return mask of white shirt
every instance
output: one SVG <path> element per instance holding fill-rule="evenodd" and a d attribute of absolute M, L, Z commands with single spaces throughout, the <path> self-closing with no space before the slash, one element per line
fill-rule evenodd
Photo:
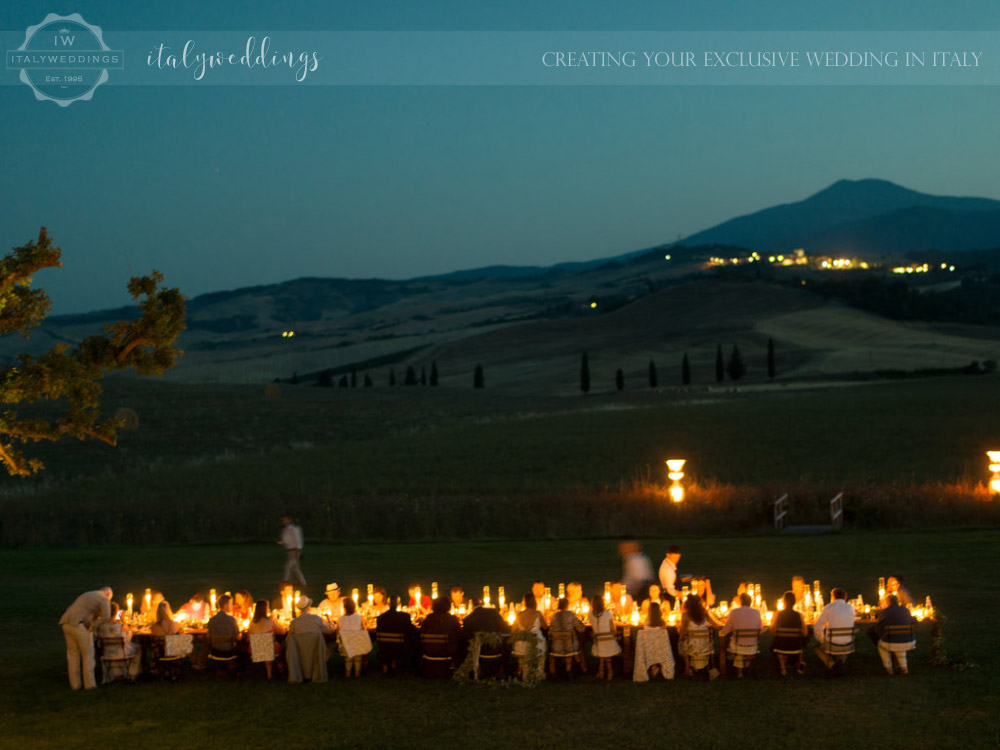
<path fill-rule="evenodd" d="M 294 524 L 289 524 L 283 527 L 281 544 L 288 550 L 303 549 L 303 537 L 301 527 Z"/>
<path fill-rule="evenodd" d="M 853 607 L 844 600 L 836 599 L 825 606 L 813 625 L 813 635 L 819 643 L 826 641 L 826 628 L 854 628 L 855 615 Z M 852 639 L 840 639 L 847 643 Z"/>
<path fill-rule="evenodd" d="M 339 618 L 344 614 L 343 599 L 339 598 L 334 602 L 332 602 L 327 598 L 320 603 L 317 608 L 320 614 L 332 618 Z"/>
<path fill-rule="evenodd" d="M 675 590 L 675 585 L 677 577 L 677 568 L 675 563 L 665 558 L 659 569 L 659 577 L 662 590 L 675 598 L 679 597 L 679 593 Z"/>

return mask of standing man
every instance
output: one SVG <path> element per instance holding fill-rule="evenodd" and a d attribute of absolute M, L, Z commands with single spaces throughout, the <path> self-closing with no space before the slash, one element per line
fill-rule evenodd
<path fill-rule="evenodd" d="M 634 540 L 620 542 L 618 549 L 623 562 L 623 581 L 628 595 L 635 601 L 641 601 L 646 598 L 649 584 L 653 582 L 653 572 L 651 563 L 648 557 L 643 553 L 641 544 Z"/>
<path fill-rule="evenodd" d="M 681 557 L 680 548 L 676 545 L 670 545 L 664 559 L 659 569 L 659 578 L 661 586 L 661 592 L 664 598 L 669 600 L 672 608 L 680 596 L 676 589 L 677 577 L 677 565 Z"/>
<path fill-rule="evenodd" d="M 111 587 L 105 586 L 100 589 L 81 594 L 65 612 L 59 622 L 63 630 L 67 646 L 67 657 L 69 680 L 72 690 L 96 688 L 95 669 L 95 653 L 93 631 L 103 622 L 110 620 L 110 601 L 113 595 Z"/>
<path fill-rule="evenodd" d="M 282 526 L 282 538 L 278 543 L 285 548 L 287 556 L 284 574 L 284 580 L 290 580 L 293 571 L 301 584 L 306 586 L 306 581 L 299 565 L 299 560 L 301 556 L 303 545 L 303 536 L 301 527 L 292 523 L 292 519 L 287 516 L 281 518 Z"/>

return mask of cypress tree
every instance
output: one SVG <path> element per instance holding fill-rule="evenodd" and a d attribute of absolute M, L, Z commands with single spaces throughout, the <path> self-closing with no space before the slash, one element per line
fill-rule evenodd
<path fill-rule="evenodd" d="M 357 387 L 357 371 L 353 367 L 350 376 L 350 387 Z"/>
<path fill-rule="evenodd" d="M 480 389 L 484 388 L 484 373 L 482 364 L 477 364 L 475 368 L 474 375 L 474 381 L 473 386 Z"/>
<path fill-rule="evenodd" d="M 320 373 L 317 378 L 317 386 L 322 387 L 332 387 L 332 376 L 331 371 L 327 370 Z"/>
<path fill-rule="evenodd" d="M 391 387 L 396 385 L 396 376 L 394 370 L 394 368 L 390 368 L 389 379 L 389 386 Z"/>
<path fill-rule="evenodd" d="M 726 370 L 733 381 L 737 381 L 742 378 L 746 371 L 746 366 L 739 351 L 738 347 L 734 345 Z"/>
<path fill-rule="evenodd" d="M 723 356 L 720 343 L 717 348 L 716 363 L 715 362 L 716 380 L 719 383 L 723 382 L 725 374 L 725 369 Z"/>
<path fill-rule="evenodd" d="M 586 394 L 590 389 L 590 377 L 588 357 L 587 353 L 585 351 L 582 356 L 580 375 L 580 390 Z"/>
<path fill-rule="evenodd" d="M 656 388 L 658 384 L 658 377 L 656 367 L 654 361 L 651 359 L 649 362 L 648 372 L 649 384 L 650 388 Z"/>
<path fill-rule="evenodd" d="M 624 387 L 624 377 L 623 370 L 620 368 L 616 370 L 615 378 L 615 382 L 616 388 L 619 392 L 623 391 Z"/>
<path fill-rule="evenodd" d="M 425 365 L 421 367 L 420 384 L 422 386 L 427 386 L 427 377 Z"/>
<path fill-rule="evenodd" d="M 775 352 L 773 339 L 769 338 L 768 340 L 767 363 L 767 371 L 769 378 L 774 378 L 775 374 Z"/>
<path fill-rule="evenodd" d="M 290 383 L 294 385 L 297 385 L 299 381 L 298 378 L 297 372 L 298 371 L 294 372 L 292 377 Z"/>
<path fill-rule="evenodd" d="M 372 379 L 368 373 L 366 373 L 364 379 L 364 387 L 373 387 L 373 383 Z"/>
<path fill-rule="evenodd" d="M 691 375 L 689 361 L 687 353 L 685 353 L 682 360 L 682 383 L 685 385 L 689 385 L 691 381 Z"/>
<path fill-rule="evenodd" d="M 438 386 L 438 371 L 436 365 L 436 361 L 432 361 L 432 365 L 430 375 L 430 386 Z"/>
<path fill-rule="evenodd" d="M 339 379 L 338 386 L 342 388 L 348 387 L 348 378 L 346 374 Z"/>
<path fill-rule="evenodd" d="M 411 386 L 417 384 L 417 379 L 415 370 L 412 365 L 408 365 L 406 371 L 404 379 L 404 385 Z"/>

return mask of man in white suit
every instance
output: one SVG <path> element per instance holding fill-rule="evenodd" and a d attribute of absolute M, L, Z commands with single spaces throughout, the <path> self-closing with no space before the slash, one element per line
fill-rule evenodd
<path fill-rule="evenodd" d="M 67 646 L 67 659 L 70 687 L 75 690 L 82 688 L 91 689 L 96 687 L 95 670 L 95 653 L 93 633 L 100 624 L 110 619 L 110 601 L 113 595 L 112 589 L 106 586 L 100 589 L 81 594 L 65 612 L 59 622 L 63 630 Z"/>
<path fill-rule="evenodd" d="M 281 519 L 282 525 L 282 537 L 279 544 L 285 548 L 287 557 L 284 573 L 284 580 L 290 580 L 293 572 L 303 586 L 307 584 L 299 564 L 304 541 L 301 527 L 293 523 L 291 518 L 286 516 Z"/>

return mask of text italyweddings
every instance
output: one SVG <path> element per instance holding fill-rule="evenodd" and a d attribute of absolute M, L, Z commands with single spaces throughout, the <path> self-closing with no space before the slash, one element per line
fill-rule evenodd
<path fill-rule="evenodd" d="M 43 52 L 25 52 L 18 51 L 8 53 L 11 64 L 23 67 L 67 66 L 115 66 L 119 64 L 120 56 L 114 52 L 107 53 L 103 52 L 55 53 L 49 51 Z"/>
<path fill-rule="evenodd" d="M 191 69 L 195 80 L 202 80 L 209 69 L 220 68 L 226 65 L 235 66 L 243 66 L 249 69 L 259 67 L 264 69 L 285 66 L 295 71 L 295 79 L 300 82 L 304 81 L 309 73 L 317 71 L 321 58 L 316 51 L 299 53 L 291 52 L 271 52 L 270 47 L 271 41 L 269 36 L 264 36 L 260 43 L 260 51 L 256 52 L 257 42 L 256 37 L 252 36 L 247 39 L 244 54 L 219 51 L 213 52 L 197 52 L 195 40 L 187 40 L 179 54 L 172 52 L 173 48 L 163 43 L 157 45 L 147 54 L 147 66 L 162 69 Z"/>
<path fill-rule="evenodd" d="M 979 67 L 982 52 L 941 50 L 871 51 L 757 51 L 706 51 L 700 54 L 690 50 L 672 51 L 606 51 L 547 50 L 542 55 L 542 64 L 546 67 L 610 67 L 633 68 L 637 67 L 684 68 L 706 67 L 725 68 L 758 68 L 801 67 L 804 59 L 806 67 L 825 68 L 863 67 L 876 68 L 915 67 Z"/>

